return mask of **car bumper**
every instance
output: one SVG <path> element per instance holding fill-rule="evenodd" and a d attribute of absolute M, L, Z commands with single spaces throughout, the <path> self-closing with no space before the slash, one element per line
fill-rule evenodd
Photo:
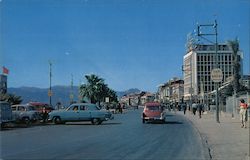
<path fill-rule="evenodd" d="M 105 118 L 106 122 L 108 120 L 113 120 L 114 118 L 114 116 L 112 115 L 109 116 Z"/>
<path fill-rule="evenodd" d="M 165 118 L 161 117 L 144 117 L 145 120 L 163 120 Z"/>

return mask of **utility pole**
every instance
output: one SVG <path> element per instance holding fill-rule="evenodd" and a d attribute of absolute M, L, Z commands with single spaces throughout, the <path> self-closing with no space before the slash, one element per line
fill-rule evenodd
<path fill-rule="evenodd" d="M 214 81 L 216 89 L 216 120 L 219 124 L 220 123 L 219 118 L 219 99 L 218 94 L 219 82 L 221 82 L 220 78 L 221 79 L 223 75 L 221 75 L 221 70 L 219 69 L 218 58 L 218 47 L 217 49 L 218 45 L 217 38 L 218 34 L 217 29 L 217 21 L 215 20 L 214 24 L 208 24 L 198 25 L 198 37 L 204 38 L 206 40 L 215 45 L 215 54 L 214 59 L 215 63 L 214 68 L 211 73 L 211 79 Z M 201 28 L 205 28 L 206 27 L 213 27 L 214 29 L 214 33 L 201 33 L 200 30 Z M 215 43 L 203 37 L 204 36 L 215 36 Z M 214 80 L 213 80 L 212 76 L 213 70 L 219 71 L 218 74 L 218 75 L 214 76 L 219 79 Z"/>
<path fill-rule="evenodd" d="M 52 96 L 52 90 L 51 86 L 52 82 L 52 63 L 53 62 L 49 61 L 49 92 L 48 90 L 49 102 L 50 106 L 52 106 L 52 98 L 51 100 Z"/>
<path fill-rule="evenodd" d="M 72 105 L 74 97 L 73 90 L 73 74 L 71 74 L 71 85 L 70 98 L 70 102 Z"/>

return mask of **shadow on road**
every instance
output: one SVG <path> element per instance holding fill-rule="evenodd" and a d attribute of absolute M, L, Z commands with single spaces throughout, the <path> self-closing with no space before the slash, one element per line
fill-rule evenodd
<path fill-rule="evenodd" d="M 165 122 L 165 124 L 184 124 L 182 122 L 174 121 L 169 121 Z"/>
<path fill-rule="evenodd" d="M 161 121 L 157 122 L 159 121 L 155 121 L 153 122 L 146 122 L 149 124 L 163 124 L 161 125 L 168 124 L 184 124 L 182 122 L 174 121 L 160 122 Z"/>
<path fill-rule="evenodd" d="M 73 125 L 71 126 L 75 125 L 79 125 L 84 126 L 84 125 L 88 125 L 92 126 L 90 125 L 96 126 L 109 125 L 119 125 L 123 123 L 118 122 L 120 123 L 117 122 L 116 124 L 115 122 L 111 123 L 103 123 L 99 125 L 94 125 L 91 123 L 77 123 L 73 122 L 69 122 L 65 124 L 60 124 L 63 125 Z"/>

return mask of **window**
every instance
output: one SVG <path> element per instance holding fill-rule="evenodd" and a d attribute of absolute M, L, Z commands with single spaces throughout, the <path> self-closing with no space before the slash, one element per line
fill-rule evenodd
<path fill-rule="evenodd" d="M 17 107 L 16 106 L 12 106 L 12 111 L 16 111 Z"/>
<path fill-rule="evenodd" d="M 25 107 L 21 106 L 19 106 L 18 109 L 18 111 L 25 111 Z"/>
<path fill-rule="evenodd" d="M 80 106 L 80 110 L 86 110 L 86 107 L 84 106 Z"/>
<path fill-rule="evenodd" d="M 78 106 L 74 106 L 73 105 L 72 110 L 77 111 L 78 110 Z"/>

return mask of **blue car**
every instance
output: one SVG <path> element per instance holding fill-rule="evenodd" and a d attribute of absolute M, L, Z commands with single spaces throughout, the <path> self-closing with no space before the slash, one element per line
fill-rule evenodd
<path fill-rule="evenodd" d="M 90 122 L 95 125 L 101 124 L 104 121 L 106 121 L 110 119 L 113 119 L 113 116 L 111 112 L 106 110 L 101 110 L 97 105 L 89 103 L 77 103 L 70 105 L 67 109 L 63 110 L 55 110 L 49 113 L 49 119 L 47 120 L 54 122 L 54 124 L 62 124 L 68 122 L 88 121 L 92 121 Z"/>

